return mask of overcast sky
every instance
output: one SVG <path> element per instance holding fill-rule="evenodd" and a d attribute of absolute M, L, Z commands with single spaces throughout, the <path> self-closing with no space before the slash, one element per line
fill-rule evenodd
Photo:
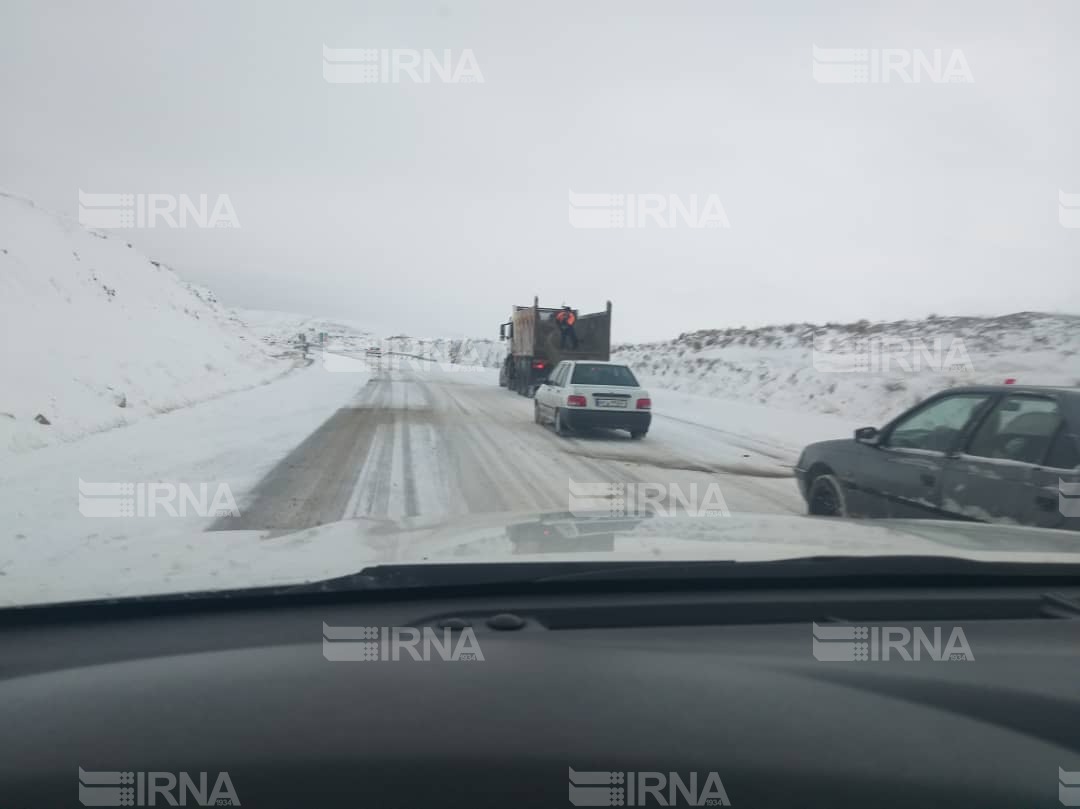
<path fill-rule="evenodd" d="M 3 0 L 0 20 L 0 185 L 77 220 L 77 192 L 229 195 L 240 228 L 128 229 L 116 232 L 236 305 L 345 317 L 397 334 L 494 336 L 513 303 L 570 304 L 589 312 L 613 300 L 617 340 L 663 338 L 696 328 L 949 314 L 994 314 L 1027 309 L 1080 312 L 1080 231 L 1059 224 L 1058 191 L 1080 192 L 1080 3 L 904 2 L 884 12 L 839 2 L 407 2 L 148 2 Z M 328 83 L 322 74 L 323 48 L 450 49 L 455 64 L 471 49 L 483 83 Z M 569 223 L 569 192 L 718 198 L 730 228 L 691 228 L 575 228 Z M 911 82 L 821 83 L 813 72 L 815 47 L 961 52 L 972 83 Z"/>

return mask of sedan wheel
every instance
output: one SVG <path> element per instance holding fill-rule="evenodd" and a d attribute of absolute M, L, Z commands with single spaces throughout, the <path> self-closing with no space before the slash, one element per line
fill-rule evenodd
<path fill-rule="evenodd" d="M 808 501 L 808 510 L 810 515 L 840 517 L 846 516 L 846 507 L 842 487 L 839 480 L 832 474 L 822 474 L 814 478 L 810 486 Z"/>
<path fill-rule="evenodd" d="M 557 434 L 561 436 L 566 436 L 569 431 L 564 422 L 563 423 L 562 410 L 556 407 L 554 415 L 554 429 Z"/>

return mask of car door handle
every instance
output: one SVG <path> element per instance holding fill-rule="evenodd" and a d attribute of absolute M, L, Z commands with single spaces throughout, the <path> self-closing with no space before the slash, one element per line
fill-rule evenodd
<path fill-rule="evenodd" d="M 1058 498 L 1050 495 L 1043 494 L 1035 495 L 1035 502 L 1043 511 L 1054 511 L 1058 506 Z"/>
<path fill-rule="evenodd" d="M 923 473 L 920 475 L 920 479 L 923 484 L 927 486 L 934 486 L 936 483 L 936 478 L 934 475 L 927 473 Z"/>

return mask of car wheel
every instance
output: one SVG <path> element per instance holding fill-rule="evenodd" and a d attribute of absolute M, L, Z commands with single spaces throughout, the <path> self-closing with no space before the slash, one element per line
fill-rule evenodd
<path fill-rule="evenodd" d="M 563 420 L 561 408 L 556 408 L 554 414 L 554 429 L 556 433 L 561 436 L 565 436 L 568 435 L 569 431 Z"/>
<path fill-rule="evenodd" d="M 647 431 L 630 431 L 630 436 L 632 440 L 639 440 L 643 438 L 647 435 Z"/>
<path fill-rule="evenodd" d="M 808 511 L 810 515 L 819 516 L 844 517 L 847 513 L 845 500 L 841 483 L 833 474 L 820 474 L 812 480 L 809 488 L 808 501 Z"/>

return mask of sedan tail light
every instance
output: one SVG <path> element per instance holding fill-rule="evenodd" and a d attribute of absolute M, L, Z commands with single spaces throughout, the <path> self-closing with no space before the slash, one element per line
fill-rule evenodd
<path fill-rule="evenodd" d="M 647 410 L 651 409 L 651 399 L 647 398 L 641 398 L 637 400 L 636 406 L 638 410 Z"/>
<path fill-rule="evenodd" d="M 587 407 L 587 402 L 586 397 L 582 395 L 569 395 L 567 398 L 567 405 L 570 407 Z"/>
<path fill-rule="evenodd" d="M 532 363 L 532 369 L 542 369 L 546 367 L 546 362 L 539 360 L 534 360 Z"/>

